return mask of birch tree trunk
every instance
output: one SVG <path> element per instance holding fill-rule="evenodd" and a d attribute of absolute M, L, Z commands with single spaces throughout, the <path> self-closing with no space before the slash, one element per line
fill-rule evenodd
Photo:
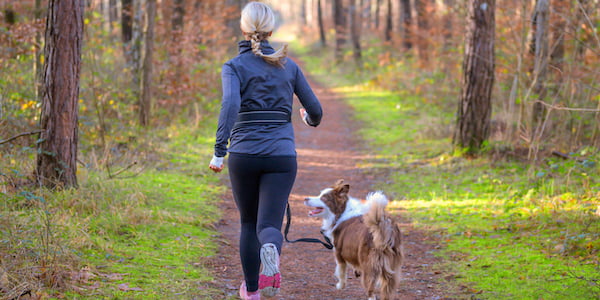
<path fill-rule="evenodd" d="M 43 93 L 40 125 L 43 131 L 40 135 L 36 169 L 36 180 L 42 185 L 50 188 L 63 187 L 77 187 L 77 177 L 78 115 L 79 84 L 81 65 L 81 54 L 83 35 L 83 24 L 84 2 L 77 0 L 49 0 L 45 36 L 46 43 L 44 50 L 45 56 L 43 80 Z"/>

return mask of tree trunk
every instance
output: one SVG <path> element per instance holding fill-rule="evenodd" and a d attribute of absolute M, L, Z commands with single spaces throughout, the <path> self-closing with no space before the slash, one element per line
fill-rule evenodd
<path fill-rule="evenodd" d="M 326 37 L 324 25 L 323 20 L 323 11 L 322 7 L 321 0 L 317 0 L 317 14 L 319 30 L 321 45 L 322 47 L 326 47 Z"/>
<path fill-rule="evenodd" d="M 361 56 L 362 58 L 360 38 L 361 36 L 362 18 L 360 12 L 361 2 L 360 0 L 350 0 L 351 2 L 350 7 L 351 37 L 353 49 L 353 55 L 355 62 L 360 66 Z"/>
<path fill-rule="evenodd" d="M 386 11 L 386 17 L 385 22 L 384 37 L 385 41 L 391 41 L 392 39 L 392 20 L 393 16 L 392 11 L 392 4 L 391 0 L 387 0 Z"/>
<path fill-rule="evenodd" d="M 133 3 L 134 0 L 121 0 L 121 6 L 122 4 L 121 13 L 121 25 L 122 41 L 124 44 L 128 44 L 131 41 L 132 37 Z"/>
<path fill-rule="evenodd" d="M 378 29 L 379 29 L 380 25 L 380 20 L 381 4 L 382 0 L 376 0 L 375 5 L 375 21 L 374 19 L 375 24 L 375 28 Z"/>
<path fill-rule="evenodd" d="M 533 91 L 537 96 L 536 100 L 542 100 L 545 98 L 547 90 L 545 84 L 548 66 L 548 57 L 549 53 L 548 44 L 549 4 L 548 0 L 537 0 L 535 10 L 535 20 L 532 21 L 536 24 L 535 32 L 535 36 L 533 82 Z M 532 120 L 532 142 L 539 137 L 541 128 L 541 122 L 544 115 L 545 107 L 537 101 L 533 103 Z"/>
<path fill-rule="evenodd" d="M 463 67 L 463 73 L 461 85 L 461 97 L 458 108 L 457 119 L 453 142 L 456 146 L 466 149 L 467 154 L 474 154 L 478 152 L 489 136 L 491 112 L 491 96 L 494 79 L 494 62 L 495 0 L 469 0 Z"/>
<path fill-rule="evenodd" d="M 134 13 L 133 6 L 133 0 L 121 0 L 122 9 L 121 10 L 121 33 L 123 45 L 123 51 L 125 59 L 127 66 L 131 67 L 133 64 L 131 52 L 131 43 L 133 35 L 133 17 Z"/>
<path fill-rule="evenodd" d="M 566 32 L 566 15 L 569 10 L 568 3 L 566 0 L 555 0 L 553 7 L 553 11 L 551 23 L 552 37 L 552 44 L 550 57 L 551 61 L 552 69 L 557 70 L 557 72 L 555 72 L 557 81 L 561 82 L 562 67 L 565 51 L 564 40 L 564 36 Z"/>
<path fill-rule="evenodd" d="M 185 5 L 184 0 L 174 0 L 174 4 L 172 18 L 172 26 L 173 36 L 175 39 L 179 37 L 180 34 L 183 30 L 184 23 L 185 9 Z"/>
<path fill-rule="evenodd" d="M 411 7 L 410 0 L 400 0 L 400 12 L 402 39 L 402 44 L 405 50 L 410 50 L 412 47 L 412 39 L 411 30 L 412 22 L 411 11 Z"/>
<path fill-rule="evenodd" d="M 144 35 L 144 47 L 141 72 L 142 70 L 141 79 L 141 94 L 139 100 L 139 119 L 140 125 L 145 127 L 149 125 L 152 105 L 152 74 L 153 66 L 152 62 L 154 42 L 154 22 L 156 14 L 156 0 L 147 0 L 146 7 L 146 15 Z"/>
<path fill-rule="evenodd" d="M 130 44 L 131 66 L 131 70 L 133 74 L 132 78 L 132 82 L 133 90 L 137 98 L 139 98 L 140 92 L 139 87 L 140 89 L 141 61 L 142 50 L 143 36 L 143 16 L 142 3 L 148 0 L 134 0 L 133 10 L 132 31 L 132 38 Z"/>
<path fill-rule="evenodd" d="M 77 173 L 78 111 L 79 85 L 81 62 L 81 54 L 83 35 L 83 17 L 84 9 L 82 1 L 72 0 L 49 0 L 45 37 L 44 88 L 40 124 L 43 131 L 40 135 L 40 141 L 38 148 L 36 179 L 40 184 L 50 188 L 63 187 L 77 187 Z"/>
<path fill-rule="evenodd" d="M 117 0 L 109 0 L 109 18 L 111 25 L 118 20 L 118 9 Z"/>
<path fill-rule="evenodd" d="M 428 61 L 429 35 L 429 20 L 433 17 L 432 9 L 433 11 L 432 3 L 428 0 L 414 0 L 414 4 L 416 13 L 417 33 L 415 40 L 416 46 L 418 51 L 419 59 L 422 65 Z"/>
<path fill-rule="evenodd" d="M 334 11 L 335 33 L 336 37 L 335 54 L 335 59 L 337 63 L 341 62 L 343 58 L 343 47 L 346 42 L 346 34 L 347 28 L 346 15 L 343 4 L 343 0 L 334 0 Z"/>
<path fill-rule="evenodd" d="M 363 0 L 365 1 L 360 1 L 362 2 L 360 8 L 362 12 L 361 14 L 363 19 L 363 26 L 367 29 L 371 29 L 372 27 L 372 1 L 370 0 Z"/>

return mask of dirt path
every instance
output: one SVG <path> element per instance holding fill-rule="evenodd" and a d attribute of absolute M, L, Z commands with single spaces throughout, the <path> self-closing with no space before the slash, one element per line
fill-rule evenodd
<path fill-rule="evenodd" d="M 290 199 L 293 218 L 289 239 L 305 237 L 319 237 L 320 220 L 307 217 L 308 208 L 303 205 L 303 199 L 309 195 L 316 195 L 322 189 L 331 185 L 338 179 L 342 178 L 351 184 L 350 195 L 363 199 L 367 193 L 372 190 L 374 182 L 383 182 L 386 178 L 377 178 L 359 167 L 366 160 L 370 159 L 369 155 L 363 152 L 354 132 L 353 125 L 348 118 L 350 109 L 333 93 L 312 82 L 313 87 L 324 108 L 324 117 L 320 126 L 316 128 L 304 126 L 295 113 L 294 118 L 298 157 L 298 175 Z M 333 253 L 319 244 L 301 243 L 292 244 L 284 243 L 281 257 L 282 289 L 276 299 L 366 299 L 366 294 L 352 272 L 348 273 L 349 278 L 347 288 L 338 292 L 335 287 L 336 280 L 333 274 L 335 267 Z M 440 279 L 444 274 L 433 269 L 437 260 L 432 254 L 435 246 L 428 241 L 426 236 L 412 228 L 409 222 L 398 217 L 398 221 L 402 225 L 406 258 L 403 270 L 403 281 L 398 290 L 397 299 L 444 299 Z M 237 299 L 237 290 L 242 279 L 242 273 L 238 253 L 238 239 L 239 225 L 238 214 L 230 190 L 225 196 L 222 204 L 223 218 L 217 227 L 222 235 L 217 255 L 211 259 L 208 265 L 213 271 L 216 278 L 211 286 L 223 292 L 219 299 Z"/>

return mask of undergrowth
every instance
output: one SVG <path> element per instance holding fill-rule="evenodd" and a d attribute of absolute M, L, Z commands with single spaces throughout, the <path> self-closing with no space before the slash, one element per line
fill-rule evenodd
<path fill-rule="evenodd" d="M 0 216 L 0 228 L 2 235 L 0 242 L 0 287 L 5 297 L 12 298 L 27 294 L 42 297 L 66 297 L 70 299 L 125 298 L 144 299 L 189 298 L 209 297 L 210 289 L 205 283 L 212 278 L 202 263 L 203 258 L 214 254 L 216 249 L 214 224 L 220 217 L 215 205 L 224 189 L 218 184 L 218 178 L 202 167 L 206 157 L 210 157 L 212 128 L 186 129 L 179 126 L 153 130 L 153 136 L 143 134 L 124 151 L 125 160 L 138 160 L 138 164 L 111 179 L 101 166 L 94 164 L 79 168 L 80 187 L 76 190 L 51 191 L 28 185 L 30 167 L 19 165 L 19 161 L 28 161 L 17 152 L 2 153 L 10 159 L 2 161 L 2 208 Z M 91 158 L 83 155 L 82 160 L 87 161 Z"/>
<path fill-rule="evenodd" d="M 220 217 L 216 207 L 223 191 L 218 178 L 206 168 L 207 158 L 211 158 L 214 133 L 218 72 L 224 50 L 211 55 L 213 45 L 198 48 L 195 42 L 189 43 L 195 50 L 187 53 L 175 73 L 172 58 L 164 47 L 156 51 L 155 102 L 151 128 L 141 129 L 137 124 L 136 100 L 132 88 L 130 70 L 125 64 L 122 45 L 116 42 L 112 31 L 106 31 L 99 13 L 89 12 L 85 15 L 86 29 L 86 42 L 83 50 L 79 100 L 78 189 L 48 190 L 37 186 L 33 180 L 39 139 L 33 134 L 27 134 L 9 142 L 0 143 L 0 299 L 18 299 L 23 296 L 38 299 L 56 298 L 79 299 L 211 299 L 210 273 L 203 264 L 204 259 L 216 252 L 214 224 Z M 36 97 L 35 86 L 33 31 L 23 41 L 19 40 L 19 51 L 14 53 L 0 52 L 0 140 L 36 130 L 41 106 Z M 202 59 L 196 60 L 197 54 L 202 54 Z"/>

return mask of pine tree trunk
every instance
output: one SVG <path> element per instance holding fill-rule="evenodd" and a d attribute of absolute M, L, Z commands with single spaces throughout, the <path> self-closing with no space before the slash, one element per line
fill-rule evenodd
<path fill-rule="evenodd" d="M 401 27 L 402 37 L 402 44 L 405 50 L 410 50 L 412 47 L 412 37 L 411 30 L 412 22 L 411 11 L 411 7 L 410 0 L 400 0 L 400 12 L 402 28 Z"/>
<path fill-rule="evenodd" d="M 172 30 L 175 34 L 173 35 L 174 39 L 178 38 L 182 30 L 183 30 L 184 22 L 185 11 L 184 0 L 174 0 L 174 4 L 172 18 Z"/>
<path fill-rule="evenodd" d="M 335 59 L 337 63 L 341 62 L 343 58 L 343 48 L 346 42 L 346 36 L 347 28 L 346 15 L 345 10 L 343 4 L 343 0 L 334 0 L 334 11 L 335 33 L 336 37 L 335 54 Z"/>
<path fill-rule="evenodd" d="M 432 18 L 433 14 L 433 3 L 428 0 L 414 0 L 414 4 L 416 13 L 417 33 L 415 40 L 416 47 L 418 51 L 419 59 L 422 66 L 428 62 L 429 54 L 429 30 L 430 24 L 429 20 Z"/>
<path fill-rule="evenodd" d="M 566 32 L 566 21 L 565 17 L 569 9 L 567 0 L 555 0 L 553 7 L 553 11 L 551 23 L 552 37 L 551 54 L 550 54 L 552 69 L 557 70 L 557 72 L 555 72 L 557 81 L 561 82 L 562 67 L 565 53 L 564 38 Z"/>
<path fill-rule="evenodd" d="M 385 22 L 384 37 L 385 41 L 391 41 L 392 39 L 392 20 L 393 16 L 392 11 L 392 4 L 391 0 L 387 0 L 386 11 L 386 17 Z"/>
<path fill-rule="evenodd" d="M 478 152 L 489 136 L 491 112 L 491 96 L 494 79 L 494 60 L 495 0 L 469 0 L 468 15 L 466 32 L 461 93 L 457 116 L 457 123 L 454 135 L 454 145 L 466 149 L 467 154 L 474 154 Z"/>
<path fill-rule="evenodd" d="M 323 11 L 322 7 L 321 0 L 317 0 L 317 14 L 319 30 L 321 45 L 322 47 L 326 47 L 326 37 L 323 19 Z"/>
<path fill-rule="evenodd" d="M 380 21 L 381 5 L 382 0 L 376 0 L 375 7 L 375 21 L 374 19 L 375 25 L 375 29 L 379 29 L 380 25 Z"/>
<path fill-rule="evenodd" d="M 36 178 L 39 183 L 49 188 L 64 187 L 77 187 L 77 174 L 78 112 L 79 84 L 81 65 L 81 54 L 83 35 L 83 2 L 76 0 L 49 0 L 45 37 L 46 42 L 44 51 L 45 55 L 43 97 L 40 124 L 43 131 L 40 135 L 41 142 L 38 147 Z"/>
<path fill-rule="evenodd" d="M 146 15 L 144 35 L 144 48 L 142 61 L 141 88 L 141 94 L 139 100 L 139 119 L 140 125 L 145 127 L 149 125 L 151 112 L 152 100 L 152 62 L 154 43 L 154 21 L 156 14 L 156 0 L 147 0 L 146 7 Z"/>
<path fill-rule="evenodd" d="M 132 66 L 131 43 L 133 35 L 133 17 L 134 13 L 133 8 L 133 0 L 121 0 L 122 9 L 121 10 L 121 35 L 123 46 L 123 50 L 127 66 Z"/>
<path fill-rule="evenodd" d="M 548 0 L 537 0 L 535 11 L 535 19 L 534 21 L 536 25 L 535 32 L 534 62 L 533 79 L 533 92 L 538 97 L 534 99 L 532 114 L 532 138 L 531 140 L 535 142 L 540 136 L 541 132 L 541 124 L 545 111 L 544 105 L 536 100 L 543 100 L 546 95 L 546 80 L 548 65 L 549 50 L 548 43 L 549 4 Z"/>
<path fill-rule="evenodd" d="M 362 24 L 362 19 L 360 13 L 360 0 L 350 0 L 351 2 L 350 10 L 351 28 L 351 37 L 353 49 L 353 56 L 355 61 L 359 66 L 362 56 L 361 45 L 360 41 Z"/>

